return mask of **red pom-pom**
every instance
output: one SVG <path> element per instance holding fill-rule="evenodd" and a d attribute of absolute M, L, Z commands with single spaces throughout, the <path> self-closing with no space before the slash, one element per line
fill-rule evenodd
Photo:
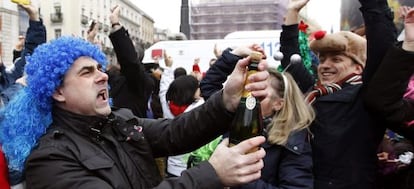
<path fill-rule="evenodd" d="M 306 31 L 309 26 L 306 24 L 301 20 L 299 25 L 298 26 L 299 30 L 305 33 L 306 33 Z"/>
<path fill-rule="evenodd" d="M 314 33 L 315 40 L 316 38 L 317 40 L 321 39 L 326 35 L 326 31 L 321 30 Z"/>

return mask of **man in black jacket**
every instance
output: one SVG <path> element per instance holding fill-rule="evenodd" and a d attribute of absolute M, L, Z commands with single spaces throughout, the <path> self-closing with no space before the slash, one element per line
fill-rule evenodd
<path fill-rule="evenodd" d="M 312 142 L 315 182 L 314 189 L 372 189 L 376 187 L 377 160 L 377 148 L 383 137 L 386 125 L 382 122 L 382 118 L 368 111 L 364 105 L 362 95 L 381 61 L 388 47 L 395 42 L 396 34 L 391 12 L 386 0 L 359 0 L 362 6 L 360 10 L 364 18 L 366 29 L 366 39 L 348 31 L 342 31 L 331 34 L 320 32 L 315 32 L 315 40 L 310 42 L 310 47 L 318 56 L 320 62 L 317 69 L 318 75 L 317 83 L 303 64 L 290 64 L 289 60 L 292 54 L 299 54 L 298 33 L 298 9 L 292 8 L 288 9 L 283 30 L 280 37 L 281 50 L 285 56 L 281 62 L 284 69 L 292 74 L 302 91 L 308 94 L 307 98 L 316 110 L 316 119 L 310 127 L 313 134 Z M 300 3 L 310 0 L 294 0 Z"/>
<path fill-rule="evenodd" d="M 254 96 L 262 99 L 266 94 L 268 72 L 261 71 L 247 78 L 252 82 L 243 87 L 248 59 L 244 59 L 239 62 L 222 91 L 213 96 L 205 104 L 194 110 L 173 119 L 145 119 L 136 117 L 128 109 L 111 110 L 108 100 L 108 76 L 103 72 L 106 61 L 105 55 L 94 45 L 80 38 L 68 37 L 61 37 L 38 47 L 29 59 L 30 64 L 26 66 L 28 84 L 7 107 L 1 116 L 1 141 L 10 140 L 16 143 L 15 154 L 7 161 L 19 169 L 23 164 L 27 188 L 78 188 L 201 188 L 221 188 L 246 183 L 259 178 L 265 153 L 263 149 L 253 153 L 245 154 L 252 148 L 264 142 L 264 137 L 256 137 L 245 141 L 231 148 L 227 147 L 228 139 L 221 143 L 209 160 L 183 172 L 179 178 L 161 180 L 154 158 L 185 153 L 194 150 L 212 140 L 228 130 L 239 102 L 243 88 L 251 91 Z M 268 65 L 263 60 L 258 67 L 264 71 Z"/>

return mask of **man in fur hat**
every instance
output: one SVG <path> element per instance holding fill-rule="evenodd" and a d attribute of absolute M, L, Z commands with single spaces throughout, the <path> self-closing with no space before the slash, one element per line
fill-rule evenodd
<path fill-rule="evenodd" d="M 289 59 L 292 54 L 299 54 L 298 39 L 298 9 L 292 7 L 288 10 L 287 15 L 281 36 L 281 50 L 285 56 L 281 63 L 284 68 L 294 76 L 300 87 L 307 96 L 307 100 L 312 103 L 317 113 L 315 121 L 310 127 L 313 134 L 312 145 L 315 180 L 314 189 L 374 189 L 377 170 L 377 148 L 382 139 L 386 126 L 382 123 L 381 118 L 370 112 L 365 108 L 362 95 L 367 84 L 380 63 L 387 49 L 395 42 L 396 32 L 391 13 L 386 0 L 360 0 L 362 13 L 365 21 L 366 31 L 366 39 L 354 33 L 347 31 L 342 31 L 331 34 L 322 31 L 315 33 L 315 39 L 309 43 L 311 50 L 317 54 L 320 62 L 317 69 L 317 79 L 313 78 L 305 68 L 303 64 L 290 64 Z M 310 0 L 296 0 L 297 6 Z"/>

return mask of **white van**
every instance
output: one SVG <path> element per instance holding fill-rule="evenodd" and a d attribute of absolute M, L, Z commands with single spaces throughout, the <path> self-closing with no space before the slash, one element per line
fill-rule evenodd
<path fill-rule="evenodd" d="M 189 74 L 192 70 L 192 66 L 195 58 L 200 58 L 200 62 L 199 65 L 202 72 L 208 71 L 210 59 L 215 58 L 213 51 L 216 43 L 219 49 L 224 50 L 229 47 L 235 47 L 241 45 L 245 45 L 258 44 L 262 46 L 267 56 L 267 60 L 270 66 L 276 67 L 281 63 L 274 60 L 273 55 L 279 50 L 280 44 L 279 39 L 281 30 L 269 30 L 267 31 L 256 31 L 236 32 L 228 34 L 225 39 L 209 40 L 193 40 L 171 41 L 161 41 L 156 43 L 149 48 L 145 50 L 145 53 L 143 61 L 144 64 L 149 63 L 154 63 L 154 57 L 158 56 L 161 57 L 164 50 L 173 58 L 173 68 L 182 67 L 186 69 Z M 161 67 L 165 67 L 164 61 L 162 58 L 158 60 Z"/>

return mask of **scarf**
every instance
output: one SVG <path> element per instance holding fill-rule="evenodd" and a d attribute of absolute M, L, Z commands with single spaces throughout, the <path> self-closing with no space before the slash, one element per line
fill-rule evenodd
<path fill-rule="evenodd" d="M 169 106 L 171 113 L 175 116 L 176 116 L 182 113 L 186 110 L 189 105 L 178 105 L 171 101 L 169 101 Z"/>
<path fill-rule="evenodd" d="M 349 84 L 353 85 L 362 84 L 362 79 L 361 75 L 355 74 L 351 74 L 349 75 L 343 79 L 335 83 L 323 84 L 322 84 L 318 81 L 311 92 L 307 95 L 305 99 L 308 103 L 313 104 L 316 99 L 321 96 L 332 94 L 337 91 L 341 90 L 343 85 L 345 84 Z"/>

